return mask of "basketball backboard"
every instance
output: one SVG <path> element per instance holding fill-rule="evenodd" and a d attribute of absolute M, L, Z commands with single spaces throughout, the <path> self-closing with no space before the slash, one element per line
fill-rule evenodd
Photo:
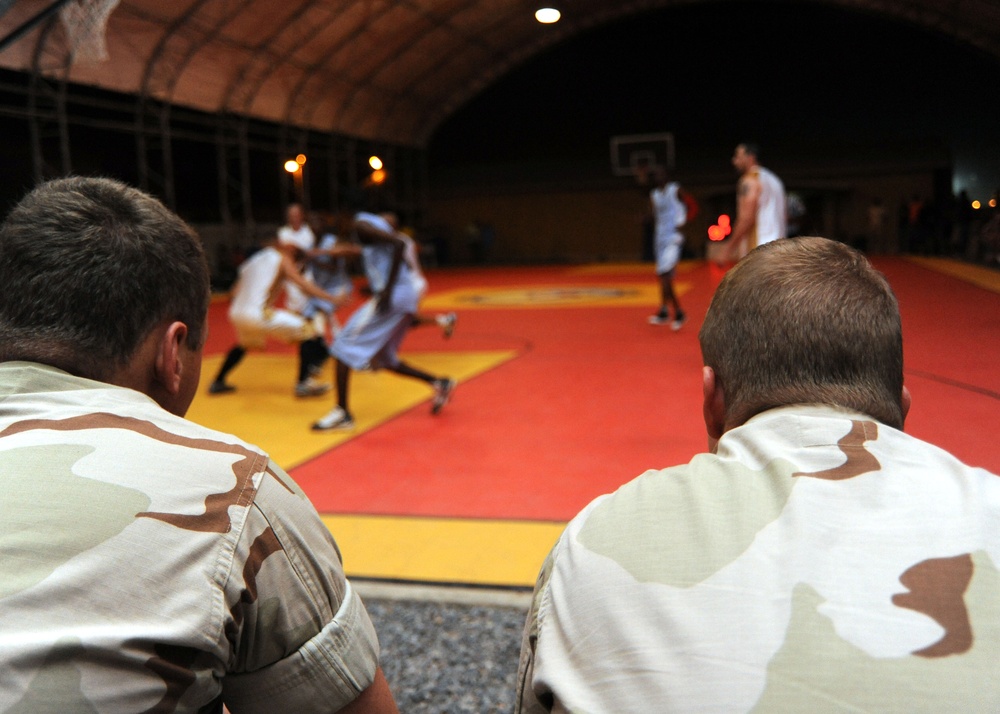
<path fill-rule="evenodd" d="M 639 170 L 649 170 L 658 165 L 672 170 L 674 166 L 674 140 L 672 134 L 664 132 L 644 134 L 611 136 L 610 149 L 612 170 L 615 176 L 625 176 L 636 175 Z"/>

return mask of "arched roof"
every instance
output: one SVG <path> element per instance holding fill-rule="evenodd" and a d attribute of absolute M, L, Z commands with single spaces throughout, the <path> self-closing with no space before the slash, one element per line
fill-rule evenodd
<path fill-rule="evenodd" d="M 539 3 L 516 0 L 121 0 L 110 16 L 107 28 L 108 59 L 103 62 L 69 62 L 64 29 L 57 22 L 43 23 L 0 52 L 0 66 L 20 71 L 38 71 L 75 82 L 207 111 L 246 115 L 301 127 L 412 146 L 422 146 L 445 118 L 499 77 L 543 49 L 587 29 L 623 16 L 699 0 L 561 0 L 563 20 L 554 25 L 540 25 L 532 15 Z M 809 0 L 877 13 L 944 33 L 996 57 L 1000 57 L 1000 0 Z M 0 39 L 54 4 L 52 0 L 0 0 Z"/>

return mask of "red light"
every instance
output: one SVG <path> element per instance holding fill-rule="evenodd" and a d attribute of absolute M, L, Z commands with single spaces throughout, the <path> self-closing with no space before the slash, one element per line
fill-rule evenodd
<path fill-rule="evenodd" d="M 721 241 L 725 236 L 723 229 L 718 225 L 713 225 L 709 227 L 708 232 L 709 239 L 713 241 Z"/>
<path fill-rule="evenodd" d="M 723 228 L 729 228 L 731 224 L 731 218 L 726 214 L 721 214 L 718 219 L 718 225 Z"/>

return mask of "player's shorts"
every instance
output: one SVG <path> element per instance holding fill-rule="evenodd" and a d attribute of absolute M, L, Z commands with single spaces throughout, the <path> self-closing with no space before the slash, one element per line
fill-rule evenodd
<path fill-rule="evenodd" d="M 379 369 L 385 367 L 395 367 L 398 363 L 398 348 L 412 324 L 412 311 L 393 307 L 382 313 L 377 310 L 377 299 L 370 299 L 355 312 L 339 332 L 330 349 L 331 355 L 353 369 Z"/>
<path fill-rule="evenodd" d="M 656 275 L 663 275 L 672 272 L 678 263 L 681 256 L 681 252 L 683 241 L 675 241 L 659 248 L 658 246 L 656 264 Z"/>
<path fill-rule="evenodd" d="M 315 337 L 320 334 L 314 324 L 299 314 L 281 308 L 273 308 L 256 315 L 230 315 L 230 320 L 237 334 L 239 344 L 246 348 L 263 348 L 268 338 L 279 340 L 288 343 L 298 343 Z"/>

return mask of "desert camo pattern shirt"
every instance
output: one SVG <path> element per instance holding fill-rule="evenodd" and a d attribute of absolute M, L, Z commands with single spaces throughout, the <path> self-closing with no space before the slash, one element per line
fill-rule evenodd
<path fill-rule="evenodd" d="M 592 503 L 569 524 L 541 570 L 522 643 L 517 712 L 997 712 L 1000 703 L 1000 477 L 966 466 L 942 450 L 860 414 L 804 405 L 768 411 L 722 437 L 716 454 L 699 454 L 688 465 L 647 473 Z"/>
<path fill-rule="evenodd" d="M 0 367 L 0 712 L 219 712 L 224 701 L 233 712 L 304 712 L 337 710 L 372 683 L 378 662 L 378 642 L 364 606 L 345 578 L 337 546 L 302 491 L 261 450 L 169 414 L 141 393 L 75 377 L 39 364 L 7 362 Z"/>

